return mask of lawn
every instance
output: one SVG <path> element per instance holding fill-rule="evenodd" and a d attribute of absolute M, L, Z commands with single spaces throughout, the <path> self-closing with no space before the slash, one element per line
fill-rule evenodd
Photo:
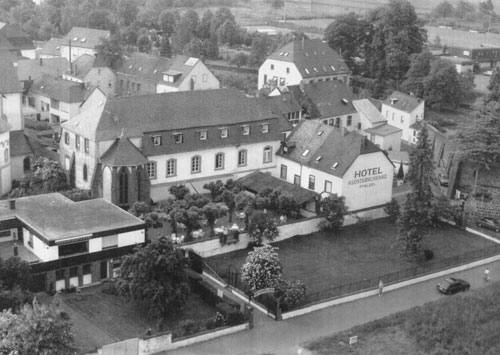
<path fill-rule="evenodd" d="M 156 329 L 156 321 L 148 316 L 147 309 L 134 302 L 130 302 L 119 296 L 102 293 L 105 284 L 91 289 L 83 290 L 80 301 L 75 294 L 59 295 L 67 306 L 68 312 L 71 319 L 82 317 L 91 323 L 94 328 L 107 335 L 106 339 L 112 338 L 116 342 L 144 335 L 148 328 Z M 172 330 L 182 320 L 204 320 L 216 315 L 216 309 L 203 302 L 197 294 L 191 293 L 184 311 L 166 322 L 164 330 Z M 81 353 L 103 346 L 102 337 L 98 338 L 96 334 L 89 334 L 84 323 L 75 321 L 73 327 L 77 347 Z"/>
<path fill-rule="evenodd" d="M 348 226 L 343 231 L 336 235 L 324 232 L 319 232 L 308 235 L 291 238 L 273 245 L 279 248 L 278 253 L 284 269 L 284 276 L 292 280 L 299 279 L 305 283 L 309 294 L 338 286 L 371 279 L 401 270 L 408 269 L 418 265 L 407 261 L 399 256 L 396 241 L 397 230 L 395 226 L 390 224 L 386 218 L 358 225 Z M 448 225 L 434 231 L 425 239 L 425 247 L 435 252 L 433 261 L 437 262 L 475 250 L 492 246 L 492 242 Z M 209 264 L 217 270 L 222 272 L 230 267 L 239 269 L 244 262 L 249 250 L 242 250 L 235 252 L 216 256 L 208 259 Z"/>
<path fill-rule="evenodd" d="M 475 290 L 465 295 L 458 295 L 451 298 L 446 298 L 355 327 L 349 330 L 307 342 L 304 346 L 315 355 L 325 355 L 329 354 L 344 355 L 350 354 L 361 355 L 381 354 L 389 355 L 460 354 L 498 354 L 500 350 L 500 324 L 498 320 L 498 310 L 500 306 L 500 283 L 496 283 L 479 290 Z M 358 336 L 357 348 L 351 352 L 347 343 L 349 337 L 355 334 Z"/>

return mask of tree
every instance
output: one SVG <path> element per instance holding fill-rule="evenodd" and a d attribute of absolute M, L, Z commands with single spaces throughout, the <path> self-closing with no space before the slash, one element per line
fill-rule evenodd
<path fill-rule="evenodd" d="M 228 20 L 226 20 L 223 24 L 217 31 L 217 34 L 218 42 L 222 44 L 226 44 L 230 46 L 238 42 L 238 28 L 236 23 L 232 21 Z"/>
<path fill-rule="evenodd" d="M 264 239 L 272 241 L 279 236 L 279 230 L 275 220 L 268 215 L 270 214 L 260 211 L 255 211 L 252 215 L 249 221 L 248 230 L 248 235 L 257 245 L 261 245 Z"/>
<path fill-rule="evenodd" d="M 291 214 L 299 209 L 299 206 L 295 198 L 292 194 L 288 193 L 280 193 L 277 199 L 277 210 L 280 215 L 290 216 Z"/>
<path fill-rule="evenodd" d="M 172 49 L 170 45 L 170 41 L 169 37 L 163 36 L 161 41 L 160 48 L 160 56 L 170 58 L 172 57 Z"/>
<path fill-rule="evenodd" d="M 147 34 L 143 34 L 138 37 L 136 44 L 138 48 L 139 52 L 146 53 L 150 52 L 152 47 L 152 44 L 148 35 Z"/>
<path fill-rule="evenodd" d="M 348 66 L 352 70 L 356 73 L 357 66 L 355 64 L 354 57 L 364 58 L 365 52 L 364 54 L 365 47 L 369 41 L 370 29 L 369 23 L 363 19 L 359 19 L 357 15 L 353 13 L 349 13 L 340 17 L 333 22 L 325 29 L 324 38 L 330 47 L 341 55 Z"/>
<path fill-rule="evenodd" d="M 248 65 L 253 67 L 257 67 L 261 65 L 264 61 L 267 55 L 268 50 L 269 42 L 267 35 L 256 35 L 252 41 L 250 55 L 248 59 Z"/>
<path fill-rule="evenodd" d="M 429 75 L 430 71 L 431 63 L 434 59 L 434 56 L 428 50 L 424 50 L 423 52 L 416 54 L 411 55 L 411 64 L 409 69 L 406 75 L 406 80 L 402 84 L 402 88 L 404 91 L 413 93 L 417 97 L 423 97 L 424 93 L 424 79 Z"/>
<path fill-rule="evenodd" d="M 340 195 L 340 197 L 335 194 L 326 197 L 321 200 L 320 205 L 323 214 L 325 219 L 321 221 L 319 225 L 320 229 L 328 231 L 336 232 L 341 230 L 344 220 L 344 215 L 347 213 L 348 209 L 345 203 L 345 197 Z"/>
<path fill-rule="evenodd" d="M 451 3 L 447 1 L 443 1 L 434 8 L 431 13 L 431 16 L 437 18 L 443 18 L 452 17 L 454 14 L 454 8 L 452 4 Z"/>
<path fill-rule="evenodd" d="M 130 25 L 135 21 L 138 9 L 137 6 L 136 2 L 133 0 L 119 0 L 117 6 L 117 12 L 119 16 L 123 19 L 123 23 L 126 27 Z"/>
<path fill-rule="evenodd" d="M 73 355 L 75 350 L 73 346 L 74 339 L 71 330 L 71 325 L 69 321 L 63 318 L 61 310 L 54 303 L 48 306 L 41 304 L 35 299 L 32 305 L 24 305 L 18 314 L 14 314 L 9 310 L 3 311 L 0 315 L 0 353 L 5 354 L 31 355 L 34 354 L 50 354 Z"/>
<path fill-rule="evenodd" d="M 432 199 L 433 195 L 431 189 L 431 185 L 434 174 L 433 152 L 429 140 L 427 126 L 423 123 L 418 136 L 418 141 L 416 149 L 411 152 L 409 168 L 406 178 L 412 188 L 412 192 L 408 194 L 404 206 L 402 213 L 398 222 L 399 230 L 399 240 L 401 247 L 401 253 L 405 256 L 410 259 L 419 257 L 421 252 L 421 243 L 431 225 Z"/>
<path fill-rule="evenodd" d="M 238 68 L 247 64 L 248 58 L 248 57 L 245 53 L 241 52 L 239 52 L 231 59 L 230 63 L 236 65 Z"/>
<path fill-rule="evenodd" d="M 198 38 L 193 37 L 190 42 L 185 45 L 183 50 L 183 54 L 192 57 L 198 58 L 202 57 L 203 51 L 203 45 L 202 41 Z"/>
<path fill-rule="evenodd" d="M 102 38 L 100 43 L 96 46 L 96 50 L 99 56 L 106 62 L 107 66 L 114 70 L 120 66 L 123 54 L 119 39 L 117 36 L 113 36 L 110 38 Z"/>
<path fill-rule="evenodd" d="M 390 203 L 389 203 L 384 207 L 384 211 L 388 216 L 391 223 L 396 223 L 399 218 L 401 213 L 400 211 L 400 207 L 398 201 L 394 198 L 392 198 Z"/>
<path fill-rule="evenodd" d="M 254 209 L 255 199 L 255 198 L 244 191 L 242 191 L 235 195 L 235 207 L 237 211 L 240 211 L 245 214 L 245 225 L 244 227 L 245 231 L 248 227 L 249 223 L 249 217 L 252 213 Z"/>
<path fill-rule="evenodd" d="M 274 287 L 281 278 L 283 268 L 282 266 L 275 248 L 268 244 L 263 246 L 254 248 L 254 250 L 248 253 L 246 260 L 241 269 L 242 281 L 250 287 L 252 293 L 254 293 L 258 290 L 270 287 Z"/>
<path fill-rule="evenodd" d="M 494 6 L 492 2 L 492 0 L 487 0 L 483 2 L 481 2 L 479 3 L 479 7 L 482 12 L 487 14 L 491 14 L 494 13 Z"/>
<path fill-rule="evenodd" d="M 434 60 L 431 65 L 431 69 L 429 75 L 423 80 L 424 90 L 423 98 L 428 106 L 435 108 L 439 110 L 446 109 L 455 109 L 463 101 L 464 97 L 460 77 L 452 63 L 446 60 Z"/>
<path fill-rule="evenodd" d="M 203 15 L 196 30 L 196 32 L 199 38 L 203 39 L 207 39 L 211 37 L 211 30 L 210 32 L 213 16 L 214 16 L 210 9 L 207 9 L 203 14 Z"/>
<path fill-rule="evenodd" d="M 183 224 L 186 229 L 186 237 L 188 241 L 191 240 L 193 231 L 201 228 L 202 210 L 196 206 L 192 206 L 186 209 L 182 208 L 176 209 L 171 212 L 170 216 L 173 220 Z"/>
<path fill-rule="evenodd" d="M 103 9 L 94 9 L 87 14 L 87 26 L 90 28 L 106 30 L 113 32 L 117 29 L 117 24 L 113 20 L 110 11 Z"/>
<path fill-rule="evenodd" d="M 175 30 L 178 20 L 178 16 L 172 12 L 170 11 L 162 11 L 159 18 L 160 23 L 160 27 L 162 31 L 164 36 L 169 37 L 175 32 Z"/>
<path fill-rule="evenodd" d="M 494 101 L 500 101 L 500 69 L 499 67 L 495 67 L 489 81 L 489 83 L 487 87 L 490 92 L 487 97 L 487 102 Z"/>
<path fill-rule="evenodd" d="M 215 13 L 212 18 L 210 31 L 210 35 L 215 35 L 221 26 L 227 21 L 234 22 L 232 23 L 236 24 L 235 18 L 233 14 L 231 12 L 229 8 L 225 7 L 220 7 Z"/>
<path fill-rule="evenodd" d="M 0 258 L 0 281 L 5 288 L 12 289 L 16 286 L 18 286 L 23 290 L 27 290 L 29 286 L 31 277 L 30 267 L 28 262 L 22 260 L 18 257 L 10 257 L 4 261 Z"/>
<path fill-rule="evenodd" d="M 463 19 L 464 19 L 475 16 L 476 10 L 474 4 L 473 4 L 468 1 L 459 1 L 456 7 L 455 13 L 458 18 Z"/>
<path fill-rule="evenodd" d="M 206 219 L 209 226 L 210 226 L 211 236 L 213 237 L 215 234 L 214 229 L 215 221 L 219 218 L 224 217 L 227 213 L 227 208 L 220 206 L 217 205 L 213 203 L 208 203 L 203 207 L 202 212 Z"/>
<path fill-rule="evenodd" d="M 224 202 L 228 209 L 229 219 L 229 223 L 232 223 L 232 219 L 236 205 L 235 200 L 236 195 L 231 190 L 227 189 L 225 189 L 222 194 L 220 199 Z"/>
<path fill-rule="evenodd" d="M 165 321 L 169 315 L 174 314 L 182 310 L 186 304 L 188 296 L 190 292 L 187 277 L 184 271 L 186 264 L 183 250 L 175 247 L 172 243 L 165 238 L 160 239 L 145 246 L 136 246 L 134 254 L 124 256 L 117 284 L 119 294 L 147 304 L 150 316 Z"/>
<path fill-rule="evenodd" d="M 217 180 L 216 182 L 212 181 L 203 185 L 203 188 L 210 191 L 211 198 L 213 202 L 218 202 L 221 200 L 221 196 L 225 189 L 224 184 L 221 180 Z"/>
<path fill-rule="evenodd" d="M 190 190 L 184 185 L 180 184 L 182 185 L 174 185 L 169 188 L 169 193 L 174 196 L 177 200 L 181 200 L 185 198 L 188 193 L 189 195 Z"/>

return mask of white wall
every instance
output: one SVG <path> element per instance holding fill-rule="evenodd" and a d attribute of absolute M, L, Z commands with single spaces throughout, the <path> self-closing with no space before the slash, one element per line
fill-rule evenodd
<path fill-rule="evenodd" d="M 88 247 L 89 253 L 98 252 L 102 250 L 102 238 L 94 238 L 89 240 L 89 244 Z"/>
<path fill-rule="evenodd" d="M 36 59 L 36 50 L 34 49 L 30 49 L 28 50 L 21 50 L 21 54 L 24 58 L 25 57 L 32 59 Z"/>
<path fill-rule="evenodd" d="M 11 157 L 11 176 L 12 180 L 17 180 L 21 179 L 24 175 L 24 161 L 23 163 L 24 158 L 28 156 L 29 155 L 20 155 L 22 156 Z"/>
<path fill-rule="evenodd" d="M 12 174 L 11 159 L 10 155 L 11 151 L 9 143 L 10 138 L 9 131 L 7 131 L 0 134 L 0 194 L 3 195 L 11 191 L 12 185 L 11 183 L 12 179 Z M 5 160 L 6 153 L 7 151 L 7 160 Z"/>
<path fill-rule="evenodd" d="M 249 172 L 262 169 L 273 169 L 276 165 L 276 158 L 275 154 L 279 147 L 279 141 L 266 142 L 243 145 L 238 147 L 232 146 L 221 148 L 217 148 L 201 151 L 185 152 L 172 155 L 165 155 L 148 157 L 150 161 L 155 161 L 157 168 L 156 178 L 151 180 L 151 197 L 155 200 L 160 200 L 167 197 L 168 189 L 163 187 L 178 183 L 184 183 L 192 181 L 199 181 L 214 180 L 230 176 L 241 176 Z M 177 176 L 166 177 L 166 168 L 167 160 L 172 158 L 177 159 Z M 196 155 L 201 156 L 201 173 L 191 173 L 191 158 Z M 225 160 L 223 169 L 215 169 L 215 155 L 220 152 L 224 153 Z M 238 151 L 247 149 L 247 164 L 244 166 L 238 166 Z M 264 149 L 267 145 L 272 147 L 272 161 L 267 163 L 263 163 Z"/>
<path fill-rule="evenodd" d="M 324 123 L 332 126 L 335 125 L 335 121 L 337 117 L 339 117 L 341 122 L 340 127 L 343 127 L 350 131 L 362 132 L 358 129 L 358 124 L 360 121 L 360 116 L 358 112 L 355 112 L 344 115 L 336 115 L 329 117 L 322 117 L 321 120 Z M 351 125 L 347 125 L 348 116 L 351 116 Z"/>
<path fill-rule="evenodd" d="M 346 204 L 351 211 L 367 208 L 384 204 L 390 202 L 392 196 L 393 166 L 383 152 L 377 152 L 373 153 L 360 155 L 350 167 L 344 175 L 342 192 L 346 199 Z"/>
<path fill-rule="evenodd" d="M 6 115 L 7 119 L 12 131 L 15 131 L 24 129 L 24 121 L 22 111 L 22 93 L 12 93 L 0 95 L 0 99 L 2 100 L 1 106 L 4 114 Z"/>
<path fill-rule="evenodd" d="M 29 238 L 31 234 L 27 229 L 23 228 L 23 240 L 24 246 L 39 258 L 40 260 L 45 262 L 58 259 L 59 256 L 58 251 L 58 246 L 49 246 L 47 245 L 35 235 L 33 235 L 33 248 L 28 244 Z"/>
<path fill-rule="evenodd" d="M 112 200 L 112 190 L 111 192 L 112 179 L 111 168 L 107 167 L 105 167 L 103 171 L 103 199 L 109 202 L 113 201 Z"/>
<path fill-rule="evenodd" d="M 258 89 L 260 89 L 266 84 L 264 81 L 264 76 L 267 75 L 267 80 L 274 79 L 272 77 L 285 78 L 285 85 L 298 85 L 302 80 L 302 75 L 298 70 L 294 63 L 288 62 L 284 62 L 272 59 L 266 59 L 259 69 L 258 78 Z M 290 73 L 286 73 L 287 68 L 289 68 Z M 274 69 L 271 69 L 271 65 L 274 65 Z M 277 85 L 280 85 L 279 78 L 278 80 Z"/>
<path fill-rule="evenodd" d="M 122 247 L 125 246 L 138 244 L 146 242 L 145 241 L 145 231 L 146 230 L 142 229 L 140 230 L 132 231 L 118 234 L 118 247 Z"/>
<path fill-rule="evenodd" d="M 388 123 L 394 126 L 403 130 L 402 135 L 402 139 L 408 142 L 412 142 L 413 130 L 409 127 L 418 121 L 421 121 L 424 117 L 424 101 L 422 101 L 411 113 L 402 111 L 384 103 L 382 105 L 382 113 L 387 120 Z"/>

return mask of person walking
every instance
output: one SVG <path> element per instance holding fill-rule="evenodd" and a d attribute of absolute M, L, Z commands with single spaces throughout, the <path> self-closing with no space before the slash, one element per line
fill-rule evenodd
<path fill-rule="evenodd" d="M 383 289 L 384 285 L 381 279 L 379 282 L 378 288 L 379 290 L 378 296 L 380 296 L 378 297 L 382 296 L 383 292 Z"/>

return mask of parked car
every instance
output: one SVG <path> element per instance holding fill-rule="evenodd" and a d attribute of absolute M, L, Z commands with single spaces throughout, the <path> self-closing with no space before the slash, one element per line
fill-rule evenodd
<path fill-rule="evenodd" d="M 442 174 L 438 174 L 438 178 L 440 186 L 448 187 L 449 185 L 449 178 L 446 176 Z"/>
<path fill-rule="evenodd" d="M 450 295 L 461 291 L 468 291 L 470 288 L 470 284 L 467 282 L 463 280 L 450 277 L 444 280 L 437 285 L 437 287 L 438 291 L 446 295 Z"/>
<path fill-rule="evenodd" d="M 493 72 L 490 70 L 483 72 L 483 75 L 488 76 L 492 76 Z"/>
<path fill-rule="evenodd" d="M 477 225 L 480 227 L 488 229 L 493 230 L 498 233 L 499 231 L 500 233 L 500 224 L 498 220 L 493 218 L 487 217 L 483 217 L 477 221 Z"/>

